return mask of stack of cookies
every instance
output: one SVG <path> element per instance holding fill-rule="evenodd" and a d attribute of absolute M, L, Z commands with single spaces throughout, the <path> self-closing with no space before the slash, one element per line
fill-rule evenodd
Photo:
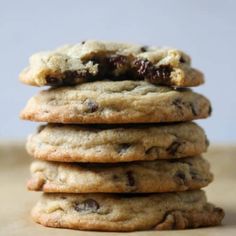
<path fill-rule="evenodd" d="M 143 47 L 135 45 L 94 41 L 85 41 L 75 45 L 65 46 L 54 51 L 35 54 L 30 59 L 30 64 L 20 75 L 21 81 L 30 85 L 51 87 L 30 99 L 21 114 L 22 119 L 48 123 L 39 127 L 38 132 L 28 137 L 27 150 L 35 159 L 31 166 L 32 176 L 28 183 L 28 189 L 36 191 L 44 191 L 43 195 L 32 211 L 33 220 L 45 226 L 86 230 L 127 231 L 155 229 L 160 230 L 193 228 L 220 224 L 224 216 L 224 211 L 207 202 L 205 194 L 201 189 L 209 184 L 213 178 L 207 161 L 200 156 L 206 151 L 209 143 L 202 128 L 191 120 L 206 118 L 211 114 L 210 100 L 186 87 L 197 86 L 204 82 L 203 73 L 191 67 L 190 57 L 179 50 L 167 48 Z"/>

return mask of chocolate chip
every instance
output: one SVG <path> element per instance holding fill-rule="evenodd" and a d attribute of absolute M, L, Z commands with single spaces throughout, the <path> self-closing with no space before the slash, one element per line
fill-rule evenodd
<path fill-rule="evenodd" d="M 132 144 L 126 143 L 121 143 L 123 144 L 119 144 L 117 151 L 119 154 L 123 154 L 127 152 L 127 151 L 131 145 Z"/>
<path fill-rule="evenodd" d="M 170 78 L 171 73 L 172 71 L 172 67 L 168 65 L 160 65 L 157 69 L 156 71 L 156 75 L 157 77 L 162 79 L 165 80 L 169 80 Z"/>
<path fill-rule="evenodd" d="M 131 171 L 129 171 L 127 172 L 126 173 L 127 178 L 128 182 L 129 187 L 130 186 L 134 186 L 135 184 L 135 180 L 133 174 L 133 172 Z"/>
<path fill-rule="evenodd" d="M 181 145 L 181 143 L 177 141 L 175 141 L 167 148 L 167 152 L 172 155 L 174 155 L 178 150 L 178 149 Z"/>
<path fill-rule="evenodd" d="M 140 49 L 141 52 L 147 52 L 148 50 L 148 46 L 142 46 Z"/>
<path fill-rule="evenodd" d="M 68 70 L 68 71 L 63 72 L 62 78 L 50 76 L 47 76 L 46 79 L 47 85 L 52 86 L 60 86 L 64 85 L 65 86 L 69 86 L 74 85 L 89 79 L 94 76 L 87 71 L 78 72 L 76 71 L 72 71 Z"/>
<path fill-rule="evenodd" d="M 126 65 L 128 62 L 128 58 L 126 56 L 118 55 L 114 55 L 110 57 L 108 57 L 108 59 L 109 67 L 114 70 L 114 69 L 121 68 L 121 67 Z"/>
<path fill-rule="evenodd" d="M 174 177 L 177 183 L 181 185 L 183 185 L 184 184 L 186 180 L 186 176 L 184 172 L 180 171 L 176 172 L 176 173 Z"/>
<path fill-rule="evenodd" d="M 86 41 L 82 41 L 81 43 L 82 45 L 86 43 Z"/>
<path fill-rule="evenodd" d="M 183 103 L 181 99 L 179 98 L 177 98 L 171 103 L 177 107 L 177 108 L 182 110 L 182 107 Z"/>
<path fill-rule="evenodd" d="M 200 115 L 199 114 L 199 110 L 198 110 L 196 105 L 192 103 L 190 103 L 190 107 L 193 115 L 196 116 Z"/>
<path fill-rule="evenodd" d="M 78 76 L 78 75 L 77 71 L 65 71 L 64 74 L 65 79 L 71 80 L 70 79 L 72 80 Z"/>
<path fill-rule="evenodd" d="M 97 56 L 94 56 L 90 58 L 90 61 L 94 63 L 92 64 L 100 64 L 102 60 L 103 59 Z"/>
<path fill-rule="evenodd" d="M 187 179 L 186 178 L 185 174 L 183 174 L 185 173 L 180 171 L 178 172 L 177 172 L 175 176 L 176 176 L 182 179 L 183 180 Z"/>
<path fill-rule="evenodd" d="M 155 146 L 154 146 L 152 147 L 151 147 L 145 151 L 145 154 L 150 155 L 154 155 L 158 153 L 159 148 Z"/>
<path fill-rule="evenodd" d="M 62 80 L 63 85 L 70 86 L 78 84 L 86 81 L 90 81 L 93 80 L 94 76 L 93 74 L 92 74 L 88 71 L 83 71 L 79 72 L 75 71 L 65 71 L 63 76 L 64 76 L 63 82 Z"/>
<path fill-rule="evenodd" d="M 199 175 L 197 171 L 193 170 L 192 171 L 191 169 L 190 174 L 193 180 L 198 180 L 198 181 L 202 180 L 201 176 Z"/>
<path fill-rule="evenodd" d="M 179 63 L 185 63 L 186 62 L 184 58 L 181 56 L 179 61 L 181 62 Z"/>
<path fill-rule="evenodd" d="M 92 63 L 98 66 L 98 73 L 95 77 L 94 79 L 97 80 L 102 80 L 106 77 L 111 75 L 111 71 L 114 69 L 110 66 L 109 61 L 109 59 L 108 58 L 104 58 L 96 56 L 95 56 L 91 58 L 90 57 L 90 61 L 94 62 Z"/>
<path fill-rule="evenodd" d="M 98 110 L 98 104 L 95 102 L 91 100 L 88 100 L 87 104 L 87 108 L 88 108 L 87 112 L 92 113 Z"/>
<path fill-rule="evenodd" d="M 216 207 L 215 207 L 213 211 L 221 215 L 224 215 L 224 213 L 223 209 Z"/>
<path fill-rule="evenodd" d="M 144 76 L 149 72 L 149 68 L 153 67 L 152 66 L 150 61 L 146 59 L 138 59 L 134 61 L 134 65 L 136 68 L 139 75 Z"/>
<path fill-rule="evenodd" d="M 119 179 L 118 175 L 114 174 L 112 177 L 114 181 L 115 179 L 115 181 Z"/>
<path fill-rule="evenodd" d="M 96 211 L 100 208 L 99 204 L 94 200 L 92 199 L 88 199 L 80 203 L 75 203 L 74 209 L 79 212 L 94 213 L 98 212 Z"/>
<path fill-rule="evenodd" d="M 98 73 L 95 77 L 96 80 L 103 80 L 107 78 L 113 80 L 124 80 L 128 77 L 122 78 L 122 76 L 120 73 L 125 73 L 127 72 L 127 66 L 129 65 L 129 61 L 127 56 L 119 55 L 109 55 L 111 56 L 103 57 L 96 56 L 90 59 L 93 63 L 93 64 L 97 64 L 98 68 Z M 116 69 L 120 69 L 119 73 L 119 74 L 114 73 Z"/>
<path fill-rule="evenodd" d="M 172 67 L 169 65 L 161 65 L 158 67 L 154 66 L 149 60 L 145 59 L 138 59 L 133 62 L 133 66 L 136 71 L 137 69 L 137 73 L 139 77 L 144 77 L 147 81 L 151 83 L 158 84 L 169 85 L 170 83 L 170 76 L 172 71 Z"/>
<path fill-rule="evenodd" d="M 46 85 L 51 86 L 60 86 L 62 84 L 62 80 L 56 77 L 50 76 L 46 76 L 45 81 L 46 79 Z"/>
<path fill-rule="evenodd" d="M 78 71 L 65 71 L 63 74 L 64 78 L 63 81 L 63 85 L 75 85 L 76 83 L 76 81 L 79 76 L 77 72 Z"/>

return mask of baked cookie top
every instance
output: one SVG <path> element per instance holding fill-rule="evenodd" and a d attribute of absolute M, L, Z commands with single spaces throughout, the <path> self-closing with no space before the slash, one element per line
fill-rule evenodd
<path fill-rule="evenodd" d="M 35 221 L 45 226 L 67 228 L 85 230 L 114 231 L 157 230 L 164 230 L 179 229 L 194 228 L 219 225 L 224 217 L 224 211 L 207 202 L 206 197 L 204 192 L 200 190 L 190 191 L 175 193 L 143 194 L 91 194 L 44 194 L 32 211 L 32 216 Z"/>
<path fill-rule="evenodd" d="M 193 157 L 189 158 L 182 158 L 178 160 L 161 160 L 111 164 L 77 163 L 47 162 L 49 161 L 34 161 L 31 165 L 31 177 L 27 185 L 29 190 L 60 193 L 120 193 L 135 192 L 139 193 L 172 192 L 176 192 L 197 189 L 207 186 L 212 181 L 213 177 L 210 172 L 208 162 L 201 157 Z"/>
<path fill-rule="evenodd" d="M 35 54 L 29 59 L 29 66 L 22 71 L 20 75 L 20 80 L 27 84 L 37 86 L 43 86 L 47 85 L 52 86 L 73 85 L 91 81 L 108 79 L 113 80 L 145 80 L 151 83 L 177 87 L 187 87 L 201 85 L 204 81 L 204 77 L 201 72 L 191 67 L 190 57 L 182 51 L 171 48 L 152 47 L 130 44 L 96 41 L 89 40 L 73 45 L 69 45 L 47 52 L 43 52 Z"/>
<path fill-rule="evenodd" d="M 163 122 L 167 122 L 188 121 L 208 117 L 211 113 L 211 108 L 209 100 L 203 96 L 193 92 L 189 89 L 176 89 L 168 87 L 151 84 L 145 81 L 96 81 L 98 82 L 84 83 L 76 86 L 53 88 L 41 92 L 37 95 L 30 99 L 27 105 L 21 114 L 21 118 L 28 120 L 53 123 L 105 123 L 140 123 Z"/>
<path fill-rule="evenodd" d="M 146 125 L 90 125 L 88 126 L 53 124 L 41 126 L 36 133 L 29 136 L 27 142 L 27 149 L 28 153 L 37 159 L 64 162 L 98 162 L 102 163 L 111 162 L 125 162 L 141 160 L 170 159 L 198 155 L 206 151 L 209 143 L 203 129 L 196 124 L 191 122 L 180 123 L 165 125 L 152 124 Z"/>

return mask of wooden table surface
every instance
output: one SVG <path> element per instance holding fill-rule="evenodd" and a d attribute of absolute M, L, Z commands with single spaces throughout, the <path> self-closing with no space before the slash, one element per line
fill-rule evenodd
<path fill-rule="evenodd" d="M 1 188 L 0 201 L 0 236 L 7 236 L 20 235 L 41 236 L 55 235 L 60 236 L 103 235 L 116 235 L 120 234 L 125 235 L 161 235 L 159 236 L 172 235 L 180 236 L 189 235 L 193 236 L 208 235 L 236 235 L 236 145 L 212 145 L 209 149 L 208 153 L 204 155 L 211 163 L 212 171 L 215 176 L 214 182 L 205 188 L 209 201 L 225 209 L 226 215 L 222 226 L 190 230 L 180 231 L 147 231 L 128 233 L 114 233 L 94 232 L 47 228 L 33 222 L 30 217 L 30 210 L 39 197 L 40 193 L 27 192 L 25 183 L 29 175 L 29 166 L 31 159 L 25 152 L 22 143 L 0 142 L 0 184 Z"/>

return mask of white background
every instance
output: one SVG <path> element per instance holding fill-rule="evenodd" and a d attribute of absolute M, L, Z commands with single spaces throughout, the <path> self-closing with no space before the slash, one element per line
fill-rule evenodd
<path fill-rule="evenodd" d="M 18 114 L 29 98 L 40 89 L 22 85 L 18 81 L 18 73 L 27 65 L 29 56 L 34 52 L 51 49 L 66 43 L 74 43 L 88 39 L 113 40 L 117 41 L 141 43 L 146 45 L 163 45 L 176 47 L 185 51 L 192 56 L 194 66 L 205 72 L 207 83 L 195 90 L 201 92 L 211 99 L 213 106 L 213 116 L 209 119 L 198 122 L 205 128 L 210 139 L 214 142 L 236 142 L 236 136 L 236 45 L 236 1 L 230 0 L 215 1 L 205 0 L 171 0 L 145 0 L 141 1 L 135 0 L 121 0 L 117 1 L 107 0 L 66 0 L 14 1 L 10 0 L 4 1 L 0 0 L 0 87 L 0 139 L 21 139 L 34 130 L 35 124 L 18 120 Z"/>

